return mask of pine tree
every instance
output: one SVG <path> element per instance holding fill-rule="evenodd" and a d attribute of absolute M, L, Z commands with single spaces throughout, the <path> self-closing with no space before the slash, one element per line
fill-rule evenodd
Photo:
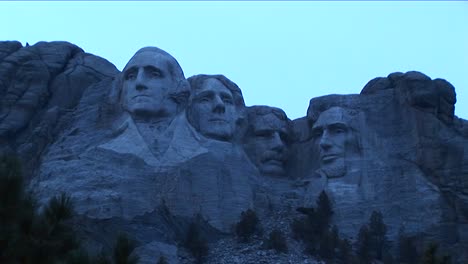
<path fill-rule="evenodd" d="M 360 228 L 360 230 L 358 236 L 358 238 L 356 242 L 357 256 L 361 264 L 367 264 L 371 262 L 370 250 L 371 244 L 370 246 L 371 240 L 369 230 L 366 224 Z"/>
<path fill-rule="evenodd" d="M 329 200 L 328 196 L 325 191 L 322 191 L 319 196 L 317 200 L 317 211 L 316 216 L 318 223 L 317 229 L 319 232 L 319 236 L 321 231 L 323 231 L 328 230 L 333 212 L 330 200 Z"/>
<path fill-rule="evenodd" d="M 126 234 L 122 233 L 117 237 L 117 240 L 114 246 L 113 255 L 113 259 L 115 264 L 134 264 L 138 262 L 138 257 L 133 255 L 132 254 L 132 253 L 136 246 L 134 241 L 130 240 Z"/>
<path fill-rule="evenodd" d="M 373 211 L 370 218 L 369 222 L 369 226 L 370 244 L 371 245 L 370 250 L 372 256 L 379 260 L 382 260 L 383 254 L 386 250 L 388 248 L 389 242 L 386 235 L 387 231 L 387 227 L 383 221 L 383 217 L 381 213 L 377 211 Z"/>
<path fill-rule="evenodd" d="M 256 214 L 253 210 L 249 209 L 246 211 L 241 213 L 241 217 L 240 221 L 236 224 L 235 230 L 236 234 L 240 239 L 243 242 L 248 242 L 254 233 L 259 231 L 259 220 Z"/>
<path fill-rule="evenodd" d="M 168 264 L 167 259 L 166 260 L 165 256 L 160 256 L 160 258 L 158 260 L 157 264 Z"/>
<path fill-rule="evenodd" d="M 274 229 L 269 235 L 268 239 L 267 239 L 265 244 L 267 249 L 273 249 L 277 252 L 280 253 L 284 253 L 288 252 L 288 249 L 285 236 L 284 235 L 280 230 Z"/>
<path fill-rule="evenodd" d="M 398 240 L 399 262 L 408 264 L 413 263 L 417 263 L 417 262 L 420 258 L 418 251 L 416 247 L 416 241 L 414 237 L 407 236 L 405 233 L 405 229 L 403 225 L 399 230 L 398 239 Z"/>
<path fill-rule="evenodd" d="M 437 255 L 438 245 L 435 243 L 434 243 L 429 244 L 429 245 L 424 253 L 423 258 L 423 264 L 438 264 Z"/>
<path fill-rule="evenodd" d="M 106 256 L 92 257 L 81 247 L 75 231 L 70 221 L 73 215 L 73 205 L 69 196 L 62 194 L 60 196 L 52 197 L 40 212 L 33 196 L 25 192 L 20 162 L 14 157 L 0 156 L 0 263 L 33 263 L 38 264 L 61 263 L 76 263 L 85 264 L 92 263 L 107 264 L 111 263 Z M 127 238 L 118 240 L 114 252 L 115 264 L 136 263 L 137 259 L 129 256 L 134 247 Z"/>
<path fill-rule="evenodd" d="M 338 254 L 337 258 L 339 263 L 346 264 L 351 264 L 355 262 L 354 259 L 351 242 L 347 239 L 343 239 L 345 240 L 341 240 L 338 247 Z"/>
<path fill-rule="evenodd" d="M 195 259 L 197 263 L 203 263 L 204 256 L 205 257 L 208 253 L 208 244 L 206 240 L 202 235 L 200 232 L 200 230 L 199 226 L 196 222 L 192 222 L 189 227 L 184 244 L 184 245 L 189 251 Z"/>

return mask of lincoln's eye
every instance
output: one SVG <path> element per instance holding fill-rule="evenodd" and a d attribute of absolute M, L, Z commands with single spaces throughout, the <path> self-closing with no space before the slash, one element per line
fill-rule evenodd
<path fill-rule="evenodd" d="M 314 138 L 318 138 L 322 136 L 323 132 L 323 130 L 321 129 L 314 129 L 312 133 L 312 135 Z"/>

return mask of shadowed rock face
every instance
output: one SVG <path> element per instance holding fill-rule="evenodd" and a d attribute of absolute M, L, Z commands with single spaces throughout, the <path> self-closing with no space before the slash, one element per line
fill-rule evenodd
<path fill-rule="evenodd" d="M 247 109 L 248 123 L 248 128 L 244 140 L 244 148 L 250 159 L 255 165 L 261 174 L 266 176 L 281 177 L 286 176 L 286 164 L 288 156 L 288 148 L 289 140 L 291 140 L 290 121 L 282 110 L 277 108 L 265 106 L 252 106 Z"/>
<path fill-rule="evenodd" d="M 122 88 L 121 95 L 121 101 L 123 108 L 133 116 L 173 117 L 183 108 L 180 104 L 186 102 L 181 98 L 188 95 L 188 86 L 182 70 L 177 62 L 172 56 L 157 48 L 153 47 L 147 47 L 138 51 L 130 60 L 125 67 L 122 74 L 121 81 Z"/>
<path fill-rule="evenodd" d="M 65 42 L 40 42 L 31 46 L 22 47 L 21 43 L 12 41 L 0 42 L 0 153 L 7 153 L 16 152 L 24 162 L 24 172 L 28 178 L 33 176 L 38 165 L 41 155 L 48 145 L 53 142 L 56 135 L 61 128 L 57 128 L 60 118 L 76 107 L 87 88 L 98 82 L 113 78 L 118 72 L 115 66 L 104 59 L 85 52 L 75 45 Z"/>
<path fill-rule="evenodd" d="M 236 126 L 238 121 L 241 117 L 241 112 L 245 106 L 240 90 L 237 85 L 222 75 L 199 75 L 188 78 L 192 89 L 187 114 L 188 122 L 201 134 L 206 137 L 224 141 L 231 141 L 236 131 Z"/>
<path fill-rule="evenodd" d="M 353 118 L 350 112 L 340 107 L 333 107 L 321 113 L 312 128 L 312 135 L 314 143 L 315 151 L 318 155 L 318 162 L 320 165 L 319 172 L 324 174 L 326 177 L 331 178 L 344 177 L 347 171 L 346 162 L 347 164 L 347 158 L 356 158 L 359 154 L 359 143 L 356 134 L 357 132 L 351 125 Z"/>
<path fill-rule="evenodd" d="M 459 259 L 468 259 L 464 250 L 468 245 L 468 144 L 468 122 L 453 115 L 456 98 L 455 88 L 443 79 L 432 79 L 419 72 L 397 73 L 371 80 L 358 95 L 329 95 L 311 99 L 306 117 L 290 121 L 281 109 L 267 106 L 246 107 L 239 87 L 223 75 L 197 75 L 186 80 L 181 67 L 172 56 L 155 47 L 143 48 L 134 55 L 121 73 L 110 63 L 67 42 L 38 43 L 24 48 L 17 42 L 0 42 L 0 149 L 2 153 L 16 153 L 24 162 L 31 189 L 42 204 L 53 195 L 68 192 L 74 201 L 80 229 L 95 249 L 111 247 L 115 230 L 127 230 L 139 242 L 137 252 L 145 263 L 151 263 L 163 253 L 177 262 L 177 245 L 190 221 L 195 217 L 203 220 L 213 237 L 220 232 L 229 233 L 243 211 L 253 207 L 265 219 L 272 221 L 268 211 L 290 210 L 292 214 L 298 206 L 315 206 L 315 198 L 325 189 L 334 205 L 333 221 L 344 236 L 354 239 L 361 225 L 366 222 L 373 210 L 382 211 L 391 241 L 396 241 L 398 230 L 403 226 L 409 234 L 423 234 L 428 240 L 436 240 Z"/>

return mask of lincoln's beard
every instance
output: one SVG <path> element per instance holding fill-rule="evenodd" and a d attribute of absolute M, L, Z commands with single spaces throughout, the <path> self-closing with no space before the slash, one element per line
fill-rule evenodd
<path fill-rule="evenodd" d="M 345 176 L 347 170 L 344 158 L 339 158 L 330 163 L 326 164 L 322 164 L 321 168 L 317 170 L 320 174 L 324 174 L 327 178 L 337 178 Z"/>

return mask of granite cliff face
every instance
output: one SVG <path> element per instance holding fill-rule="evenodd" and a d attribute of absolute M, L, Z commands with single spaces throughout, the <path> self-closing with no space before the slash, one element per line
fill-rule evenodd
<path fill-rule="evenodd" d="M 388 226 L 390 239 L 394 241 L 401 226 L 410 234 L 422 234 L 427 238 L 439 241 L 460 259 L 468 259 L 462 249 L 468 247 L 468 155 L 465 149 L 468 144 L 468 122 L 453 115 L 456 99 L 455 87 L 443 79 L 432 79 L 419 72 L 395 73 L 371 80 L 359 94 L 325 96 L 311 99 L 306 117 L 290 121 L 281 109 L 268 106 L 245 106 L 241 90 L 234 82 L 222 75 L 196 75 L 187 79 L 176 59 L 162 50 L 152 47 L 143 48 L 136 53 L 121 72 L 105 59 L 89 54 L 72 44 L 64 42 L 42 42 L 26 47 L 17 42 L 0 42 L 0 149 L 3 154 L 17 154 L 23 161 L 31 189 L 43 203 L 53 195 L 65 192 L 72 196 L 77 214 L 77 224 L 92 249 L 108 248 L 119 230 L 131 233 L 138 242 L 137 252 L 143 263 L 151 263 L 161 254 L 169 256 L 171 263 L 177 263 L 177 245 L 192 218 L 203 219 L 205 230 L 213 239 L 231 233 L 243 210 L 255 209 L 263 220 L 272 222 L 272 212 L 283 212 L 287 215 L 297 214 L 294 208 L 312 206 L 321 190 L 326 190 L 332 200 L 335 212 L 333 219 L 343 236 L 354 239 L 361 225 L 366 222 L 373 210 L 381 211 Z"/>

